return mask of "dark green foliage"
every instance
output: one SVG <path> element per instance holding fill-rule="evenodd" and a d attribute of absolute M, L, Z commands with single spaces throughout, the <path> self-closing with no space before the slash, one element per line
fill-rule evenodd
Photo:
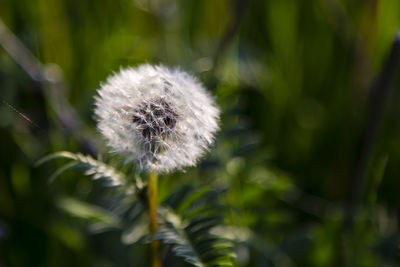
<path fill-rule="evenodd" d="M 175 255 L 182 257 L 189 263 L 197 267 L 216 266 L 232 266 L 234 257 L 233 250 L 233 241 L 220 234 L 212 233 L 213 229 L 224 227 L 224 210 L 217 200 L 226 189 L 206 189 L 196 190 L 186 185 L 169 196 L 160 208 L 160 230 L 153 236 L 149 236 L 147 228 L 148 226 L 147 217 L 143 216 L 147 206 L 145 194 L 147 190 L 137 175 L 130 185 L 125 176 L 110 165 L 81 154 L 75 154 L 64 151 L 47 156 L 40 160 L 37 165 L 60 158 L 64 158 L 72 160 L 59 168 L 50 178 L 50 182 L 67 169 L 78 167 L 84 171 L 85 175 L 91 175 L 93 180 L 104 179 L 119 188 L 112 189 L 115 193 L 108 192 L 104 198 L 106 205 L 102 208 L 79 201 L 72 198 L 62 198 L 58 200 L 57 204 L 60 209 L 70 215 L 91 222 L 90 228 L 92 232 L 108 231 L 114 228 L 119 228 L 121 232 L 121 240 L 126 246 L 152 239 L 159 239 L 168 245 L 172 245 L 172 250 Z"/>
<path fill-rule="evenodd" d="M 11 40 L 4 31 L 0 32 L 0 265 L 14 267 L 90 266 L 103 267 L 150 266 L 148 246 L 147 214 L 145 205 L 146 185 L 133 174 L 134 166 L 125 166 L 107 151 L 96 128 L 93 112 L 93 98 L 100 83 L 113 71 L 147 62 L 179 66 L 197 76 L 217 99 L 222 110 L 221 129 L 214 146 L 196 168 L 188 168 L 185 173 L 172 173 L 160 179 L 160 198 L 166 211 L 177 216 L 182 225 L 174 235 L 185 233 L 187 224 L 193 221 L 205 229 L 216 222 L 223 213 L 225 226 L 209 229 L 205 233 L 226 236 L 235 241 L 236 267 L 281 266 L 319 266 L 392 267 L 399 265 L 400 185 L 400 89 L 399 68 L 390 70 L 394 78 L 389 90 L 373 146 L 360 183 L 354 178 L 365 138 L 370 131 L 365 129 L 377 113 L 370 109 L 383 98 L 370 95 L 383 70 L 400 23 L 400 0 L 364 1 L 340 0 L 219 0 L 215 1 L 181 0 L 0 0 L 0 19 L 15 38 Z M 190 264 L 173 254 L 172 245 L 164 245 L 163 254 L 166 266 L 182 267 Z M 229 190 L 196 206 L 190 206 L 207 191 L 222 187 Z M 34 163 L 45 155 L 59 151 L 73 151 L 74 155 L 58 154 L 58 159 L 35 168 Z M 16 39 L 40 64 L 26 60 L 13 43 Z M 100 180 L 92 181 L 79 170 L 97 175 Z M 100 161 L 106 162 L 118 175 L 110 174 Z M 350 207 L 353 198 L 358 200 L 353 213 Z M 165 229 L 173 233 L 173 225 L 164 224 Z M 51 184 L 48 179 L 54 173 L 58 178 Z M 199 260 L 202 254 L 192 246 Z M 377 84 L 386 85 L 387 78 Z"/>
<path fill-rule="evenodd" d="M 164 221 L 159 233 L 156 234 L 154 238 L 161 239 L 163 243 L 172 245 L 172 251 L 178 256 L 182 257 L 188 262 L 195 266 L 201 267 L 206 266 L 232 266 L 234 257 L 233 252 L 233 242 L 228 238 L 211 231 L 224 226 L 223 218 L 224 210 L 216 201 L 223 190 L 214 189 L 200 190 L 196 192 L 193 188 L 185 187 L 175 193 L 171 198 L 165 201 L 164 205 L 170 208 L 163 208 L 160 213 Z M 180 197 L 179 205 L 177 205 L 177 201 Z M 189 196 L 185 198 L 181 198 L 182 196 Z M 175 208 L 174 212 L 171 208 Z"/>

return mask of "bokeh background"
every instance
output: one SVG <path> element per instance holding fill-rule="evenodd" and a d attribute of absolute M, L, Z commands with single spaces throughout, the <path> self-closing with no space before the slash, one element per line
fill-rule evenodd
<path fill-rule="evenodd" d="M 93 116 L 93 98 L 99 85 L 107 76 L 123 67 L 149 63 L 179 66 L 197 76 L 217 98 L 222 110 L 221 129 L 215 146 L 198 167 L 161 178 L 161 198 L 179 184 L 224 186 L 228 189 L 223 198 L 227 209 L 226 221 L 236 228 L 236 266 L 399 266 L 400 260 L 400 73 L 396 65 L 400 41 L 393 43 L 400 24 L 400 0 L 307 0 L 221 0 L 209 1 L 175 0 L 0 0 L 0 241 L 0 266 L 146 266 L 146 249 L 140 244 L 123 244 L 118 230 L 95 232 L 87 225 L 89 217 L 79 203 L 101 204 L 102 187 L 75 170 L 67 171 L 49 185 L 48 179 L 62 161 L 34 168 L 34 163 L 46 154 L 63 150 L 107 157 L 107 151 L 99 134 Z M 173 260 L 175 266 L 183 266 L 183 262 Z"/>

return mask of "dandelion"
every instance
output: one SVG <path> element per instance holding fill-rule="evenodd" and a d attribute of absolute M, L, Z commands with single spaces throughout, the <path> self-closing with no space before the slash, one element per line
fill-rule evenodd
<path fill-rule="evenodd" d="M 135 162 L 140 170 L 144 170 L 149 172 L 164 173 L 189 166 L 194 166 L 199 158 L 205 153 L 213 142 L 215 133 L 218 129 L 219 110 L 216 105 L 214 100 L 194 77 L 178 69 L 171 69 L 164 66 L 154 66 L 146 64 L 135 68 L 124 69 L 108 78 L 106 82 L 102 84 L 95 99 L 96 103 L 95 113 L 98 120 L 98 128 L 111 148 L 112 152 L 124 154 L 127 162 Z"/>
<path fill-rule="evenodd" d="M 126 157 L 126 162 L 135 162 L 140 169 L 149 172 L 147 187 L 147 197 L 149 213 L 149 230 L 153 236 L 157 231 L 157 173 L 163 173 L 189 166 L 194 166 L 199 159 L 213 142 L 215 133 L 218 129 L 219 110 L 216 105 L 214 100 L 194 77 L 178 69 L 172 69 L 162 66 L 152 66 L 147 64 L 134 68 L 124 69 L 108 78 L 106 82 L 102 84 L 95 99 L 96 103 L 95 113 L 98 120 L 98 128 L 105 138 L 109 147 L 116 153 L 123 153 Z M 152 267 L 161 267 L 160 252 L 160 244 L 158 240 L 152 240 Z"/>

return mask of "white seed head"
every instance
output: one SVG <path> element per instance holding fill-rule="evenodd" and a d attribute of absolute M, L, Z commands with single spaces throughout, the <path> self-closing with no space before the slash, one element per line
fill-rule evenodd
<path fill-rule="evenodd" d="M 105 83 L 98 89 L 98 94 L 95 98 L 96 105 L 95 112 L 98 122 L 98 128 L 105 138 L 108 146 L 112 148 L 112 152 L 124 154 L 127 158 L 126 162 L 135 162 L 139 169 L 163 173 L 189 166 L 194 166 L 199 159 L 214 141 L 214 135 L 218 128 L 219 110 L 214 100 L 194 77 L 178 69 L 171 69 L 164 66 L 154 66 L 146 64 L 135 68 L 127 68 L 109 77 Z"/>

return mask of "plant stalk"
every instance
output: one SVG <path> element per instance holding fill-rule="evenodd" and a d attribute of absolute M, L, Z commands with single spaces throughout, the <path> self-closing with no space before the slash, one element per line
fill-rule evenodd
<path fill-rule="evenodd" d="M 156 172 L 151 172 L 148 177 L 148 196 L 149 218 L 149 226 L 150 234 L 153 235 L 157 232 L 157 228 L 158 224 L 157 220 L 158 190 L 158 178 Z M 152 267 L 161 267 L 160 250 L 160 240 L 154 240 L 151 242 L 152 254 Z"/>

